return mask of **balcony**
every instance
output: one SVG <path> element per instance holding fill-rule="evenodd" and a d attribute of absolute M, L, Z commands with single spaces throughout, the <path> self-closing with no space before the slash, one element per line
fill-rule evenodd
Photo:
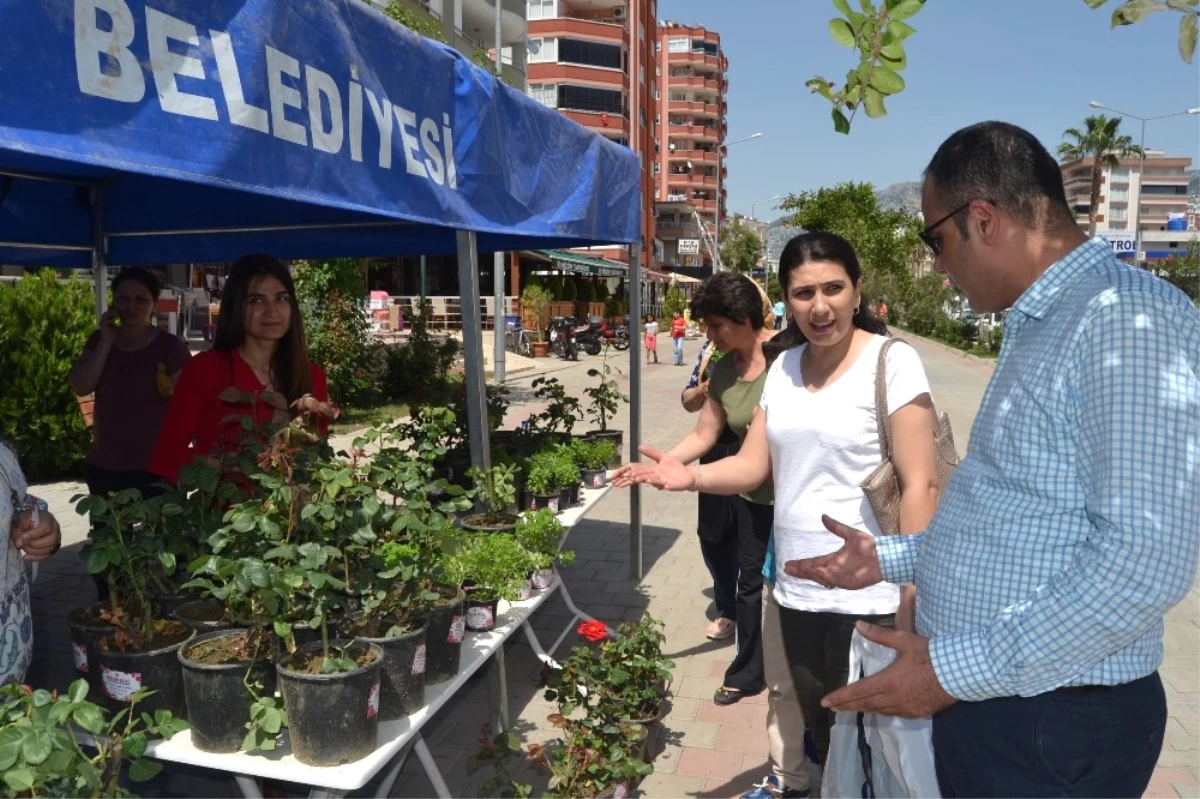
<path fill-rule="evenodd" d="M 694 163 L 717 164 L 717 151 L 707 151 L 696 149 L 676 149 L 668 152 L 668 160 L 673 161 L 691 161 Z"/>
<path fill-rule="evenodd" d="M 716 92 L 719 90 L 719 82 L 714 79 L 707 79 L 700 76 L 670 76 L 666 85 L 681 88 L 687 87 L 697 91 Z"/>
<path fill-rule="evenodd" d="M 659 220 L 656 226 L 656 236 L 661 239 L 668 240 L 674 240 L 682 238 L 700 238 L 699 228 L 694 222 L 670 221 Z"/>
<path fill-rule="evenodd" d="M 682 53 L 670 53 L 669 58 L 671 63 L 687 63 L 691 65 L 695 68 L 716 71 L 720 71 L 720 60 L 718 56 L 705 54 L 703 51 L 690 51 Z"/>
<path fill-rule="evenodd" d="M 538 19 L 530 19 L 528 23 L 529 35 L 533 37 L 552 37 L 565 36 L 607 41 L 618 44 L 626 42 L 628 30 L 626 21 L 599 21 L 592 19 L 565 16 L 556 18 Z"/>
<path fill-rule="evenodd" d="M 527 67 L 529 83 L 561 83 L 592 84 L 623 89 L 626 79 L 624 72 L 618 69 L 561 63 L 530 63 Z"/>
<path fill-rule="evenodd" d="M 618 113 L 559 108 L 559 112 L 570 119 L 587 128 L 608 135 L 629 135 L 629 120 Z"/>
<path fill-rule="evenodd" d="M 715 190 L 717 186 L 717 179 L 716 175 L 704 175 L 693 172 L 689 173 L 673 173 L 669 172 L 665 174 L 666 182 L 669 187 L 677 186 L 684 187 Z"/>

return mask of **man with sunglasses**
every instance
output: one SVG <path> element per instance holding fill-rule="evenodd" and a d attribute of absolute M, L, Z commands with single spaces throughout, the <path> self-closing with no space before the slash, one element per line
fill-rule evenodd
<path fill-rule="evenodd" d="M 972 308 L 984 313 L 1010 308 L 1001 355 L 978 413 L 967 453 L 941 497 L 940 507 L 924 534 L 877 540 L 827 518 L 826 525 L 847 543 L 830 556 L 787 563 L 788 574 L 851 590 L 884 581 L 917 585 L 917 634 L 859 626 L 863 635 L 898 651 L 894 665 L 826 697 L 828 707 L 912 717 L 931 716 L 939 783 L 944 796 L 1141 796 L 1162 749 L 1168 709 L 1158 670 L 1163 657 L 1164 614 L 1186 596 L 1194 580 L 1200 543 L 1200 316 L 1184 294 L 1145 271 L 1119 262 L 1102 239 L 1086 239 L 1067 204 L 1057 162 L 1031 134 L 1012 125 L 989 121 L 958 131 L 939 148 L 926 170 L 921 206 L 930 223 L 921 234 L 936 263 L 966 294 Z"/>

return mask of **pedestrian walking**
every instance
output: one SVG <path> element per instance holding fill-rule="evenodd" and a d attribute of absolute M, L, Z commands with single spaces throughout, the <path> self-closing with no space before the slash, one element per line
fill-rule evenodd
<path fill-rule="evenodd" d="M 932 718 L 938 781 L 944 796 L 1142 796 L 1162 749 L 1168 710 L 1158 668 L 1163 658 L 1163 617 L 1192 587 L 1200 549 L 1200 471 L 1195 467 L 1200 430 L 1200 316 L 1184 294 L 1150 273 L 1118 261 L 1103 238 L 1086 239 L 1067 202 L 1058 163 L 1030 133 L 1007 123 L 985 122 L 957 131 L 939 147 L 925 171 L 921 210 L 929 224 L 921 234 L 939 272 L 949 275 L 980 314 L 1009 309 L 1003 351 L 980 407 L 967 451 L 924 534 L 881 540 L 830 519 L 827 525 L 844 543 L 836 553 L 786 563 L 787 574 L 834 588 L 873 591 L 883 582 L 921 585 L 916 633 L 860 627 L 863 636 L 897 650 L 894 665 L 828 696 L 831 708 Z"/>
<path fill-rule="evenodd" d="M 773 309 L 775 318 L 774 321 L 774 330 L 783 330 L 785 319 L 785 305 L 782 299 L 777 299 Z"/>
<path fill-rule="evenodd" d="M 644 341 L 646 352 L 646 363 L 649 364 L 652 356 L 654 363 L 658 364 L 657 349 L 658 323 L 652 314 L 647 314 L 645 318 L 644 327 Z"/>
<path fill-rule="evenodd" d="M 673 314 L 670 330 L 673 348 L 674 362 L 676 366 L 680 366 L 684 365 L 684 359 L 683 346 L 687 327 L 687 323 L 680 311 L 676 310 Z"/>

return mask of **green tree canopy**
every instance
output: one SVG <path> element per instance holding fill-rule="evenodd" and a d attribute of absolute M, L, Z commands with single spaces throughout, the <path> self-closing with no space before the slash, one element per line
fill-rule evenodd
<path fill-rule="evenodd" d="M 741 217 L 735 217 L 721 230 L 721 248 L 720 252 L 722 264 L 728 269 L 741 273 L 746 273 L 759 264 L 763 254 L 763 242 L 759 235 L 743 221 Z"/>

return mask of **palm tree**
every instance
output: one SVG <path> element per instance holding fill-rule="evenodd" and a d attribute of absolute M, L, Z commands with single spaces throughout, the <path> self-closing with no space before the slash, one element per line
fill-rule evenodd
<path fill-rule="evenodd" d="M 1058 146 L 1058 154 L 1064 161 L 1079 160 L 1089 157 L 1093 158 L 1089 211 L 1089 235 L 1094 236 L 1096 231 L 1096 215 L 1100 197 L 1102 172 L 1104 168 L 1117 168 L 1121 158 L 1142 154 L 1142 148 L 1134 143 L 1129 135 L 1119 135 L 1121 119 L 1117 117 L 1111 118 L 1101 114 L 1085 118 L 1084 130 L 1072 127 L 1063 132 L 1066 140 Z"/>

